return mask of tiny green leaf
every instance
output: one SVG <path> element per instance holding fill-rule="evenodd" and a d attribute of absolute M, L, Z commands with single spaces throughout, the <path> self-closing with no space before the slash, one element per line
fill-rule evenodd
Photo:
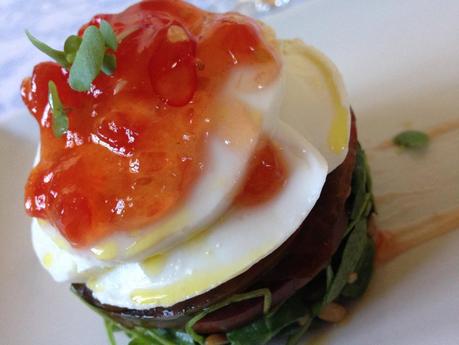
<path fill-rule="evenodd" d="M 289 299 L 277 309 L 250 324 L 231 331 L 227 333 L 227 337 L 231 344 L 232 345 L 265 345 L 274 337 L 280 333 L 285 328 L 301 319 L 307 322 L 307 319 L 310 315 L 309 307 L 300 294 L 296 294 Z"/>
<path fill-rule="evenodd" d="M 61 137 L 68 129 L 68 118 L 65 112 L 58 93 L 56 85 L 53 81 L 49 81 L 48 84 L 49 103 L 52 110 L 52 128 L 53 132 L 56 137 Z"/>
<path fill-rule="evenodd" d="M 47 55 L 64 67 L 68 67 L 69 65 L 68 61 L 66 60 L 65 53 L 62 51 L 57 50 L 52 48 L 46 44 L 42 42 L 33 36 L 30 32 L 26 30 L 25 32 L 28 38 L 34 46 Z"/>
<path fill-rule="evenodd" d="M 370 282 L 373 271 L 373 263 L 375 255 L 375 244 L 373 240 L 369 239 L 363 254 L 358 265 L 355 270 L 357 274 L 357 280 L 354 282 L 346 285 L 340 294 L 343 296 L 350 299 L 355 299 L 361 297 L 366 290 Z"/>
<path fill-rule="evenodd" d="M 185 327 L 186 332 L 193 338 L 195 342 L 201 345 L 204 345 L 205 339 L 202 335 L 196 333 L 193 328 L 196 323 L 207 315 L 215 311 L 234 303 L 256 298 L 263 297 L 264 301 L 263 312 L 267 314 L 271 306 L 271 294 L 270 290 L 265 288 L 266 289 L 262 289 L 254 290 L 249 292 L 238 294 L 232 296 L 203 310 L 203 311 L 196 315 L 188 321 Z"/>
<path fill-rule="evenodd" d="M 70 35 L 66 40 L 64 44 L 64 49 L 65 57 L 68 63 L 72 64 L 75 58 L 77 52 L 81 44 L 82 40 L 82 38 L 76 35 Z"/>
<path fill-rule="evenodd" d="M 115 70 L 117 65 L 117 61 L 115 56 L 110 54 L 106 54 L 103 59 L 102 72 L 107 75 L 112 75 Z"/>
<path fill-rule="evenodd" d="M 107 21 L 103 20 L 100 23 L 100 31 L 104 39 L 106 45 L 114 51 L 116 51 L 118 47 L 118 42 L 115 34 L 112 27 L 111 26 Z"/>
<path fill-rule="evenodd" d="M 346 284 L 350 273 L 354 272 L 364 252 L 368 242 L 367 231 L 367 220 L 362 218 L 356 225 L 354 230 L 350 234 L 345 245 L 340 265 L 328 290 L 323 300 L 322 305 L 327 305 L 337 298 Z"/>
<path fill-rule="evenodd" d="M 414 130 L 410 130 L 402 132 L 393 138 L 393 143 L 398 146 L 409 149 L 421 149 L 427 146 L 429 142 L 429 138 L 427 134 L 423 132 Z"/>
<path fill-rule="evenodd" d="M 107 319 L 104 319 L 104 322 L 106 330 L 107 336 L 109 340 L 110 345 L 117 345 L 114 334 L 115 330 L 113 329 L 115 328 L 114 324 L 111 320 Z"/>
<path fill-rule="evenodd" d="M 72 88 L 77 91 L 88 91 L 90 88 L 92 83 L 100 71 L 102 66 L 105 52 L 105 42 L 99 29 L 91 24 L 84 32 L 81 44 L 77 52 L 72 66 L 70 70 L 69 83 Z"/>

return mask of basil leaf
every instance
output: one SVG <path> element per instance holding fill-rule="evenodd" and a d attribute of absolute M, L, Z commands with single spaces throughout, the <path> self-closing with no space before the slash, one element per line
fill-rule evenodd
<path fill-rule="evenodd" d="M 393 143 L 398 146 L 409 149 L 421 149 L 427 146 L 429 142 L 429 138 L 427 134 L 420 131 L 409 130 L 400 133 L 393 138 Z"/>
<path fill-rule="evenodd" d="M 117 61 L 115 56 L 110 54 L 106 54 L 104 57 L 103 62 L 102 68 L 101 68 L 103 73 L 107 75 L 112 75 L 115 70 L 117 65 Z"/>
<path fill-rule="evenodd" d="M 105 53 L 105 42 L 99 29 L 91 24 L 84 32 L 81 44 L 77 52 L 72 66 L 70 70 L 69 83 L 72 88 L 77 91 L 88 91 L 90 88 L 92 83 L 101 70 L 102 65 Z"/>
<path fill-rule="evenodd" d="M 57 50 L 52 48 L 46 44 L 42 42 L 33 36 L 30 32 L 26 30 L 25 32 L 28 38 L 34 46 L 44 53 L 50 57 L 62 66 L 67 68 L 69 65 L 68 61 L 66 60 L 65 53 L 62 51 Z"/>
<path fill-rule="evenodd" d="M 327 305 L 336 299 L 340 294 L 347 282 L 350 273 L 354 272 L 362 256 L 368 241 L 367 232 L 367 220 L 363 219 L 357 223 L 354 230 L 350 234 L 344 248 L 340 264 L 332 283 L 330 287 L 326 293 L 322 303 L 322 305 Z"/>
<path fill-rule="evenodd" d="M 76 35 L 70 35 L 66 40 L 64 44 L 64 49 L 65 57 L 68 63 L 71 64 L 73 63 L 77 52 L 81 44 L 82 40 L 82 38 Z"/>
<path fill-rule="evenodd" d="M 58 93 L 56 85 L 53 81 L 48 81 L 48 92 L 49 102 L 52 112 L 52 128 L 53 132 L 56 137 L 61 137 L 68 129 L 68 123 L 69 123 L 67 115 L 65 112 Z"/>
<path fill-rule="evenodd" d="M 114 51 L 116 51 L 118 47 L 118 42 L 115 34 L 110 24 L 105 20 L 101 20 L 100 25 L 100 31 L 104 39 L 105 43 L 105 45 L 112 49 Z"/>
<path fill-rule="evenodd" d="M 344 288 L 341 293 L 342 296 L 351 299 L 355 299 L 361 297 L 366 290 L 370 282 L 373 271 L 373 263 L 375 255 L 375 244 L 373 240 L 369 239 L 363 254 L 357 266 L 355 271 L 357 274 L 357 280 L 352 283 L 348 283 Z"/>

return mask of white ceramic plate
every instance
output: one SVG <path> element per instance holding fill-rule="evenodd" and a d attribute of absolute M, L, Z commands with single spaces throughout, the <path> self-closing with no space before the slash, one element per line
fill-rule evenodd
<path fill-rule="evenodd" d="M 265 19 L 277 28 L 281 37 L 299 37 L 321 49 L 334 60 L 342 72 L 357 116 L 361 140 L 367 149 L 374 175 L 376 196 L 379 201 L 379 225 L 384 228 L 396 228 L 448 210 L 459 209 L 459 131 L 455 125 L 459 120 L 459 5 L 458 1 L 406 0 L 369 1 L 365 0 L 328 0 L 304 2 Z M 3 107 L 0 123 L 0 343 L 5 345 L 28 344 L 42 345 L 53 344 L 107 344 L 101 320 L 69 293 L 68 286 L 55 284 L 39 265 L 30 245 L 29 221 L 24 214 L 22 202 L 23 186 L 32 162 L 38 129 L 26 111 L 12 113 Z M 378 269 L 368 292 L 342 324 L 330 327 L 312 336 L 309 343 L 316 345 L 459 345 L 459 230 L 443 236 L 403 255 Z M 411 128 L 429 130 L 446 122 L 448 130 L 433 140 L 427 151 L 415 154 L 400 152 L 394 148 L 378 149 L 379 145 L 402 129 Z M 64 11 L 82 22 L 93 13 L 78 12 L 91 7 L 91 1 L 85 7 L 69 4 L 64 8 L 48 9 L 57 17 Z M 18 80 L 30 71 L 38 55 L 26 55 L 22 66 L 13 77 Z M 2 69 L 2 91 L 16 87 L 4 83 L 13 76 Z M 120 2 L 104 1 L 109 8 L 120 7 Z M 34 27 L 38 21 L 31 20 L 22 24 Z"/>

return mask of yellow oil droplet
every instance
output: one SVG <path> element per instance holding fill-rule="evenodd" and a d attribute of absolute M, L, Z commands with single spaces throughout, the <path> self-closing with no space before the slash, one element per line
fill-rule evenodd
<path fill-rule="evenodd" d="M 331 127 L 328 138 L 328 143 L 331 151 L 335 153 L 339 153 L 343 151 L 348 145 L 349 138 L 348 121 L 349 109 L 345 108 L 340 104 L 335 104 L 335 115 L 332 121 Z"/>
<path fill-rule="evenodd" d="M 42 261 L 45 268 L 48 269 L 53 265 L 53 255 L 51 253 L 48 253 L 43 257 L 43 261 Z"/>
<path fill-rule="evenodd" d="M 133 243 L 127 248 L 125 253 L 127 257 L 133 256 L 153 246 L 165 238 L 167 238 L 175 229 L 180 228 L 186 225 L 189 218 L 186 211 L 183 211 L 179 214 L 175 215 L 170 219 L 161 225 L 159 225 L 152 231 L 144 236 L 140 238 Z"/>
<path fill-rule="evenodd" d="M 201 272 L 197 271 L 192 272 L 175 284 L 149 289 L 139 289 L 132 291 L 130 297 L 133 302 L 142 305 L 153 305 L 170 306 L 186 299 L 190 298 L 221 284 L 229 279 L 234 277 L 247 269 L 254 261 L 254 257 L 260 257 L 261 253 L 267 252 L 261 246 L 258 250 L 247 254 L 247 256 L 235 262 L 231 262 L 225 265 L 220 266 L 217 270 Z"/>
<path fill-rule="evenodd" d="M 97 258 L 101 260 L 111 260 L 115 258 L 117 256 L 118 252 L 118 248 L 116 244 L 112 242 L 106 242 L 99 246 L 94 247 L 90 249 L 91 252 L 96 255 Z"/>
<path fill-rule="evenodd" d="M 166 294 L 157 293 L 155 290 L 149 290 L 145 289 L 147 290 L 134 290 L 131 295 L 131 297 L 132 301 L 136 303 L 141 305 L 152 304 L 162 304 L 162 301 L 168 297 L 168 295 Z"/>
<path fill-rule="evenodd" d="M 166 262 L 167 257 L 166 256 L 162 254 L 158 254 L 151 257 L 145 260 L 141 265 L 141 266 L 145 273 L 149 276 L 153 276 L 153 277 L 159 274 L 163 269 Z"/>

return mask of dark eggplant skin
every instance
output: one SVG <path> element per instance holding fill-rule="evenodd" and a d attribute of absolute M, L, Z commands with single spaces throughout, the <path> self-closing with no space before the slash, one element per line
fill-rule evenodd
<path fill-rule="evenodd" d="M 320 197 L 311 212 L 299 228 L 281 247 L 240 275 L 205 293 L 167 308 L 154 308 L 146 310 L 135 310 L 102 304 L 94 298 L 90 289 L 83 284 L 72 284 L 73 290 L 90 304 L 117 322 L 127 327 L 140 326 L 146 328 L 183 328 L 186 322 L 196 313 L 206 307 L 234 294 L 259 288 L 270 288 L 273 306 L 281 303 L 307 284 L 322 270 L 329 264 L 331 258 L 338 248 L 344 235 L 347 224 L 347 200 L 350 194 L 352 174 L 355 164 L 357 145 L 356 119 L 352 112 L 352 122 L 348 153 L 343 163 L 328 175 Z M 194 326 L 195 331 L 205 334 L 216 333 L 223 333 L 242 326 L 261 316 L 264 301 L 260 298 L 233 304 L 206 316 Z"/>

